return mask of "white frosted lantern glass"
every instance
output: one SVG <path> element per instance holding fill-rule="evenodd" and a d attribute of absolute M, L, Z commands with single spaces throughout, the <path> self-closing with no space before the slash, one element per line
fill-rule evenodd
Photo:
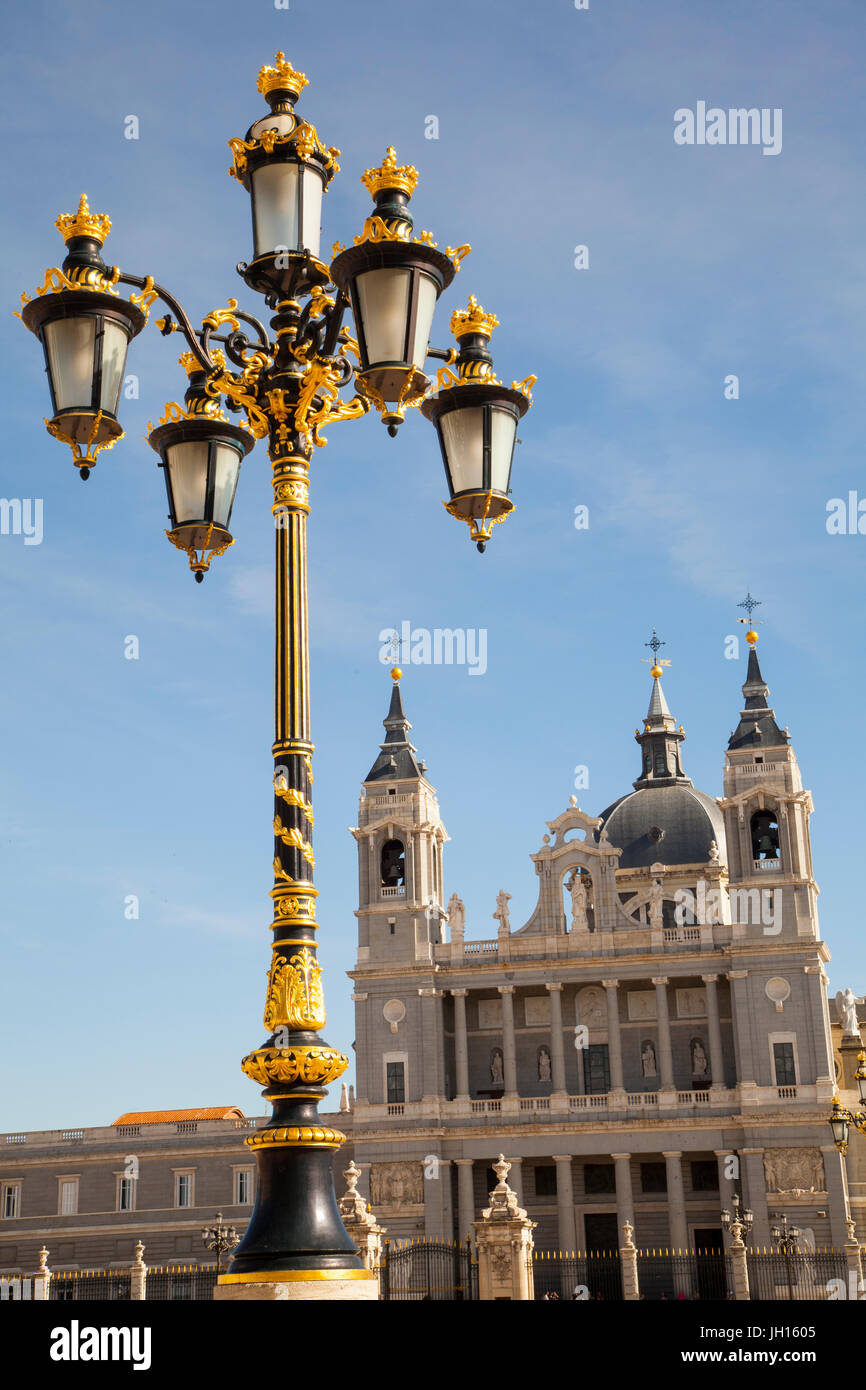
<path fill-rule="evenodd" d="M 239 474 L 240 458 L 237 450 L 227 444 L 219 444 L 216 448 L 216 459 L 212 519 L 215 523 L 228 529 Z"/>
<path fill-rule="evenodd" d="M 256 257 L 274 253 L 281 249 L 298 250 L 298 183 L 299 165 L 281 162 L 264 165 L 252 174 L 252 198 L 254 229 L 254 253 Z"/>
<path fill-rule="evenodd" d="M 369 365 L 403 362 L 409 301 L 411 271 L 403 268 L 384 268 L 366 272 L 357 278 L 358 300 Z"/>
<path fill-rule="evenodd" d="M 318 258 L 320 249 L 323 186 L 321 178 L 313 169 L 306 168 L 303 173 L 303 212 L 302 247 Z"/>
<path fill-rule="evenodd" d="M 483 484 L 483 409 L 479 407 L 457 408 L 440 416 L 440 426 L 451 476 L 451 486 L 455 494 L 470 489 L 481 492 Z"/>
<path fill-rule="evenodd" d="M 206 441 L 194 441 L 174 445 L 167 450 L 167 463 L 169 470 L 176 525 L 204 519 L 207 485 L 207 467 L 209 446 Z"/>
<path fill-rule="evenodd" d="M 44 333 L 57 411 L 79 407 L 90 410 L 92 398 L 96 319 L 89 317 L 60 319 L 45 325 Z"/>
<path fill-rule="evenodd" d="M 435 283 L 429 276 L 419 275 L 417 311 L 413 349 L 411 354 L 414 365 L 420 370 L 424 370 L 437 297 L 437 288 Z"/>
<path fill-rule="evenodd" d="M 517 422 L 510 413 L 499 409 L 491 409 L 491 488 L 507 494 Z"/>
<path fill-rule="evenodd" d="M 102 347 L 102 366 L 100 407 L 116 415 L 122 382 L 128 344 L 127 336 L 121 325 L 104 319 L 104 333 Z"/>

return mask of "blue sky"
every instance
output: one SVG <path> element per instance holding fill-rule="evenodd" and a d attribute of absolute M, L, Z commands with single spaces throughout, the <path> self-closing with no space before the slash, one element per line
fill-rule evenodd
<path fill-rule="evenodd" d="M 728 731 L 736 725 L 746 661 L 724 658 L 747 587 L 762 600 L 761 659 L 780 723 L 788 725 L 814 805 L 813 847 L 832 988 L 866 989 L 860 922 L 866 536 L 827 535 L 827 501 L 866 487 L 862 463 L 864 47 L 861 4 L 781 0 L 713 6 L 632 0 L 438 3 L 291 3 L 87 5 L 87 13 L 38 1 L 6 15 L 3 83 L 8 109 L 3 276 L 6 429 L 0 495 L 44 499 L 43 543 L 0 535 L 4 737 L 0 806 L 4 1130 L 107 1123 L 123 1110 L 261 1102 L 237 1063 L 259 1041 L 269 943 L 272 681 L 270 488 L 262 445 L 245 461 L 233 521 L 236 544 L 199 587 L 166 539 L 163 480 L 142 434 L 184 387 L 178 344 L 146 329 L 129 354 L 141 398 L 122 403 L 123 439 L 82 486 L 63 447 L 41 425 L 49 406 L 38 345 L 11 313 L 64 253 L 53 219 L 75 208 L 82 190 L 113 219 L 107 261 L 156 278 L 181 298 L 194 322 L 232 295 L 254 314 L 263 308 L 233 270 L 252 251 L 247 194 L 228 176 L 228 142 L 265 111 L 255 74 L 281 47 L 311 81 L 298 107 L 343 158 L 325 202 L 323 248 L 357 234 L 370 202 L 358 178 L 391 144 L 421 172 L 414 219 L 441 243 L 474 247 L 437 311 L 433 342 L 447 347 L 449 314 L 472 293 L 502 320 L 492 345 L 502 379 L 539 376 L 511 479 L 516 509 L 481 558 L 441 505 L 445 491 L 434 431 L 416 412 L 392 442 L 376 418 L 334 426 L 314 463 L 310 555 L 317 868 L 330 1042 L 347 1048 L 355 1034 L 346 971 L 354 961 L 357 791 L 378 750 L 390 682 L 379 660 L 379 630 L 393 624 L 487 630 L 487 670 L 405 665 L 404 700 L 447 824 L 446 889 L 465 898 L 469 935 L 492 936 L 496 890 L 508 889 L 514 926 L 535 906 L 531 853 L 570 795 L 575 765 L 590 767 L 580 805 L 595 814 L 629 788 L 638 768 L 633 732 L 649 698 L 644 645 L 654 625 L 667 643 L 666 696 L 687 733 L 684 764 L 698 787 L 718 796 Z M 674 144 L 674 111 L 697 105 L 782 109 L 783 151 Z M 125 636 L 139 637 L 140 660 L 124 660 Z M 140 897 L 139 921 L 123 917 L 128 894 Z M 139 117 L 140 139 L 124 139 L 126 116 Z M 575 246 L 589 247 L 589 268 L 574 268 Z M 573 527 L 577 505 L 589 507 L 589 529 Z M 739 400 L 724 397 L 728 375 L 739 376 Z"/>

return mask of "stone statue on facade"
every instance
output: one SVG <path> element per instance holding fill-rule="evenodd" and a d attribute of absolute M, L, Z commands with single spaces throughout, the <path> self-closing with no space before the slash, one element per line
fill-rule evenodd
<path fill-rule="evenodd" d="M 502 1086 L 504 1083 L 503 1058 L 501 1049 L 496 1048 L 492 1053 L 491 1058 L 490 1069 L 491 1083 L 495 1086 Z"/>
<path fill-rule="evenodd" d="M 465 926 L 465 905 L 456 893 L 452 893 L 447 906 L 447 914 L 453 937 L 463 934 Z"/>
<path fill-rule="evenodd" d="M 859 1039 L 860 1034 L 857 1013 L 857 999 L 850 987 L 843 992 L 837 992 L 836 1000 L 842 1024 L 843 1036 L 852 1036 Z"/>
<path fill-rule="evenodd" d="M 649 895 L 649 910 L 650 924 L 653 929 L 661 930 L 663 923 L 663 887 L 660 879 L 656 878 L 652 882 Z"/>
<path fill-rule="evenodd" d="M 708 1065 L 707 1055 L 700 1039 L 695 1039 L 692 1045 L 692 1072 L 694 1076 L 706 1076 Z"/>
<path fill-rule="evenodd" d="M 539 1049 L 538 1058 L 538 1079 L 543 1082 L 550 1082 L 552 1077 L 551 1064 L 551 1056 L 549 1050 L 543 1046 Z"/>
<path fill-rule="evenodd" d="M 569 881 L 569 888 L 572 906 L 572 930 L 586 930 L 588 925 L 587 908 L 587 892 L 583 881 L 584 875 L 576 868 Z"/>
<path fill-rule="evenodd" d="M 655 1050 L 652 1042 L 647 1041 L 642 1049 L 641 1058 L 642 1073 L 644 1077 L 657 1077 L 657 1066 Z"/>
<path fill-rule="evenodd" d="M 511 895 L 501 889 L 497 895 L 496 904 L 496 910 L 493 915 L 494 920 L 498 920 L 500 933 L 507 934 L 510 932 L 510 917 L 508 905 Z"/>
<path fill-rule="evenodd" d="M 712 840 L 709 847 L 708 856 L 709 863 L 720 863 L 720 854 L 718 845 L 716 841 Z"/>

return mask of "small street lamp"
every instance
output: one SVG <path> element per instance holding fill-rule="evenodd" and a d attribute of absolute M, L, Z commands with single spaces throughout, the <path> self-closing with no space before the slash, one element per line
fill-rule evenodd
<path fill-rule="evenodd" d="M 849 1138 L 849 1128 L 852 1124 L 858 1131 L 866 1134 L 866 1109 L 855 1113 L 843 1107 L 837 1093 L 833 1100 L 831 1114 L 828 1120 L 833 1136 L 834 1142 L 839 1152 L 843 1154 L 847 1153 Z M 866 1108 L 866 1051 L 861 1051 L 858 1055 L 858 1067 L 854 1078 L 857 1082 L 860 1101 Z"/>
<path fill-rule="evenodd" d="M 375 204 L 349 249 L 334 243 L 331 264 L 320 257 L 323 195 L 339 169 L 339 150 L 324 145 L 315 128 L 294 111 L 308 79 L 280 54 L 259 72 L 258 87 L 270 110 L 229 144 L 234 160 L 229 172 L 250 195 L 253 258 L 236 266 L 247 288 L 265 297 L 271 331 L 233 299 L 206 314 L 197 330 L 176 297 L 152 279 L 107 266 L 101 253 L 112 224 L 82 199 L 77 212 L 57 219 L 67 250 L 61 266 L 48 270 L 35 298 L 22 294 L 21 319 L 43 344 L 53 411 L 47 430 L 69 445 L 82 479 L 124 433 L 116 414 L 129 343 L 144 327 L 157 298 L 169 309 L 155 324 L 164 336 L 181 333 L 187 384 L 183 402 L 170 401 L 147 437 L 165 477 L 171 543 L 185 553 L 197 583 L 215 558 L 232 546 L 231 515 L 242 462 L 258 440 L 266 440 L 272 473 L 275 540 L 275 728 L 273 745 L 272 948 L 264 1013 L 265 1038 L 240 1064 L 274 1108 L 266 1124 L 245 1140 L 258 1159 L 256 1199 L 246 1232 L 221 1282 L 257 1287 L 292 1283 L 296 1297 L 313 1297 L 327 1279 L 337 1298 L 369 1297 L 369 1277 L 342 1222 L 333 1188 L 332 1155 L 346 1136 L 320 1123 L 317 1106 L 348 1066 L 348 1058 L 320 1038 L 326 1016 L 317 945 L 317 897 L 314 874 L 307 553 L 311 463 L 326 426 L 377 410 L 392 437 L 410 407 L 419 407 L 437 429 L 445 465 L 449 512 L 470 526 L 470 536 L 483 551 L 493 525 L 511 513 L 510 476 L 518 421 L 530 407 L 533 375 L 504 388 L 494 374 L 488 341 L 497 320 L 473 299 L 450 319 L 458 348 L 429 348 L 435 306 L 471 249 L 466 244 L 440 251 L 428 230 L 415 235 L 409 203 L 419 177 L 413 166 L 399 165 L 394 148 L 361 178 Z M 434 385 L 425 373 L 427 357 L 445 362 Z M 343 322 L 351 307 L 355 334 Z"/>
<path fill-rule="evenodd" d="M 217 1277 L 221 1272 L 221 1258 L 222 1254 L 234 1248 L 240 1242 L 240 1236 L 233 1226 L 224 1226 L 222 1213 L 218 1212 L 215 1225 L 203 1227 L 201 1234 L 203 1243 L 208 1251 L 216 1252 L 217 1258 Z"/>
<path fill-rule="evenodd" d="M 793 1225 L 789 1227 L 787 1214 L 782 1214 L 780 1218 L 777 1212 L 777 1222 L 771 1228 L 770 1235 L 784 1257 L 790 1301 L 794 1299 L 792 1260 L 797 1252 L 797 1247 L 801 1234 L 800 1229 Z"/>
<path fill-rule="evenodd" d="M 729 1232 L 735 1242 L 742 1241 L 743 1236 L 750 1234 L 753 1226 L 753 1212 L 746 1207 L 741 1213 L 740 1208 L 741 1197 L 735 1192 L 732 1198 L 733 1214 L 726 1208 L 721 1211 L 720 1218 L 724 1230 Z"/>

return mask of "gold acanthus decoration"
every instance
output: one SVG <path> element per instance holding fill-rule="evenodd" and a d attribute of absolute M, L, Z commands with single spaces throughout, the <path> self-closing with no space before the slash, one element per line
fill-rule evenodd
<path fill-rule="evenodd" d="M 250 386 L 254 389 L 258 371 L 253 372 L 249 366 L 241 376 L 224 370 L 219 370 L 211 375 L 205 382 L 205 391 L 210 396 L 226 395 L 246 410 L 248 426 L 255 438 L 260 439 L 268 437 L 270 426 L 268 418 L 250 391 Z M 264 354 L 256 354 L 260 359 Z"/>
<path fill-rule="evenodd" d="M 323 989 L 321 981 L 322 971 L 314 953 L 306 946 L 287 958 L 275 954 L 268 976 L 268 987 L 264 1012 L 264 1025 L 269 1032 L 282 1025 L 292 1029 L 321 1029 L 326 1021 Z"/>
<path fill-rule="evenodd" d="M 347 1070 L 349 1063 L 346 1056 L 329 1047 L 323 1046 L 301 1046 L 286 1048 L 261 1048 L 247 1055 L 240 1064 L 243 1072 L 254 1081 L 265 1086 L 275 1083 L 290 1084 L 296 1082 L 318 1085 L 328 1085 Z"/>
<path fill-rule="evenodd" d="M 283 867 L 276 856 L 273 861 L 273 871 L 274 879 L 292 886 L 296 885 L 298 881 L 293 878 Z"/>
<path fill-rule="evenodd" d="M 215 329 L 224 323 L 229 323 L 235 331 L 240 331 L 240 322 L 236 315 L 238 301 L 231 297 L 224 308 L 215 309 L 202 319 L 202 326 Z"/>
<path fill-rule="evenodd" d="M 290 1126 L 259 1130 L 245 1139 L 244 1143 L 253 1149 L 269 1147 L 320 1147 L 337 1149 L 345 1142 L 346 1137 L 342 1132 L 326 1126 Z"/>
<path fill-rule="evenodd" d="M 287 133 L 282 134 L 275 128 L 261 131 L 256 139 L 249 141 L 236 137 L 227 141 L 234 157 L 234 163 L 227 173 L 242 183 L 248 167 L 247 153 L 261 149 L 267 155 L 271 155 L 277 146 L 292 145 L 302 161 L 308 162 L 314 153 L 319 156 L 328 182 L 340 169 L 339 160 L 341 152 L 337 147 L 324 147 L 314 126 L 305 122 L 297 121 Z"/>
<path fill-rule="evenodd" d="M 98 214 L 90 212 L 87 196 L 82 193 L 77 211 L 73 214 L 62 214 L 56 219 L 55 225 L 66 243 L 73 237 L 90 237 L 104 243 L 111 229 L 111 219 L 105 214 Z"/>
<path fill-rule="evenodd" d="M 289 805 L 301 809 L 311 826 L 315 824 L 312 804 L 304 798 L 303 794 L 297 789 L 289 787 L 284 774 L 278 774 L 274 779 L 274 788 L 275 794 Z"/>
<path fill-rule="evenodd" d="M 73 462 L 76 467 L 91 469 L 95 464 L 99 453 L 104 450 L 110 450 L 124 435 L 123 431 L 114 438 L 98 443 L 94 443 L 103 415 L 100 409 L 95 415 L 93 425 L 85 447 L 87 452 L 83 454 L 81 444 L 64 432 L 60 425 L 43 417 L 43 421 L 49 433 L 55 438 L 71 447 L 73 454 Z"/>
<path fill-rule="evenodd" d="M 212 558 L 221 556 L 234 543 L 234 539 L 222 540 L 212 545 L 213 522 L 208 526 L 203 544 L 199 547 L 200 555 L 193 546 L 185 543 L 178 534 L 166 529 L 165 534 L 174 546 L 187 555 L 190 569 L 194 573 L 207 573 Z"/>
<path fill-rule="evenodd" d="M 152 304 L 159 296 L 154 286 L 153 276 L 146 276 L 144 287 L 138 292 L 131 292 L 129 297 L 132 304 L 139 308 L 144 315 L 146 322 L 149 318 L 149 311 Z"/>
<path fill-rule="evenodd" d="M 227 418 L 217 398 L 209 397 L 193 400 L 189 407 L 174 401 L 167 402 L 163 414 L 158 421 L 159 425 L 206 418 L 227 423 Z M 240 427 L 250 429 L 245 421 L 239 421 Z M 149 420 L 147 429 L 149 435 L 154 426 Z"/>
<path fill-rule="evenodd" d="M 409 224 L 402 218 L 384 219 L 377 214 L 371 214 L 365 221 L 360 235 L 353 237 L 353 245 L 391 241 L 424 245 L 436 249 L 438 244 L 429 230 L 423 230 L 418 236 L 410 236 Z M 471 251 L 470 244 L 462 244 L 456 248 L 446 247 L 445 254 L 452 262 L 455 272 L 459 272 L 462 262 Z M 333 256 L 343 249 L 336 243 L 332 251 Z"/>
<path fill-rule="evenodd" d="M 37 298 L 53 293 L 59 293 L 65 291 L 89 291 L 99 293 L 108 293 L 119 297 L 119 291 L 116 286 L 121 273 L 119 266 L 104 270 L 91 266 L 73 267 L 68 274 L 60 268 L 56 267 L 46 269 L 44 281 L 34 293 Z M 31 301 L 31 297 L 25 291 L 21 296 L 21 308 Z"/>
<path fill-rule="evenodd" d="M 311 867 L 315 867 L 315 860 L 312 847 L 303 837 L 300 830 L 283 826 L 280 816 L 275 816 L 273 822 L 273 832 L 283 843 L 299 850 Z"/>

